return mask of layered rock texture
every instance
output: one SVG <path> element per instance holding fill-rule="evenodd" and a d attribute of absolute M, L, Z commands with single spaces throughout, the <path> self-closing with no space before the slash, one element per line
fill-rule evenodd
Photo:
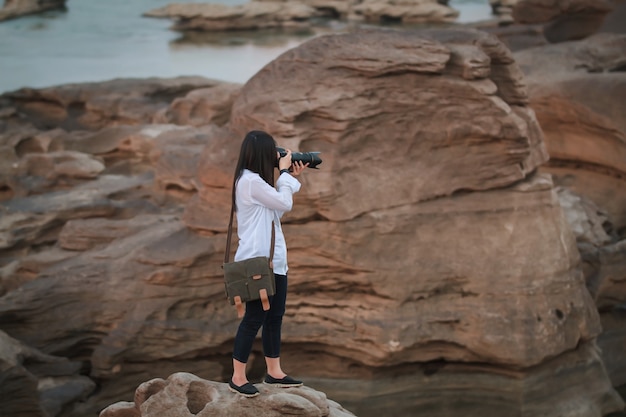
<path fill-rule="evenodd" d="M 245 30 L 275 28 L 295 28 L 310 27 L 314 25 L 313 19 L 323 17 L 343 20 L 379 23 L 391 22 L 402 23 L 454 22 L 460 13 L 447 5 L 447 1 L 427 0 L 366 0 L 362 1 L 310 0 L 294 1 L 282 0 L 257 0 L 234 6 L 205 3 L 175 3 L 144 13 L 147 17 L 170 18 L 176 21 L 172 29 L 183 31 L 206 31 Z"/>
<path fill-rule="evenodd" d="M 515 56 L 527 77 L 531 106 L 535 109 L 546 138 L 546 144 L 551 160 L 540 170 L 551 174 L 556 184 L 564 190 L 560 195 L 576 236 L 584 264 L 587 283 L 601 313 L 605 333 L 600 339 L 600 344 L 607 355 L 615 385 L 626 385 L 626 355 L 615 334 L 623 334 L 626 327 L 623 308 L 626 297 L 626 181 L 626 109 L 623 98 L 626 93 L 626 35 L 597 34 L 580 42 L 569 42 L 532 51 L 519 51 Z"/>
<path fill-rule="evenodd" d="M 521 51 L 516 54 L 516 59 L 526 75 L 532 107 L 536 111 L 543 130 L 548 139 L 546 143 L 551 157 L 547 170 L 554 175 L 559 185 L 565 185 L 582 194 L 590 196 L 602 208 L 607 210 L 616 232 L 623 234 L 626 223 L 626 194 L 613 190 L 623 190 L 626 185 L 626 119 L 620 117 L 626 113 L 626 105 L 622 99 L 626 91 L 626 79 L 623 70 L 626 66 L 626 35 L 597 34 L 583 41 L 544 47 L 537 51 Z"/>
<path fill-rule="evenodd" d="M 147 380 L 151 397 L 144 402 L 118 405 L 132 415 L 151 400 L 192 404 L 196 414 L 221 393 L 230 374 L 232 343 L 238 321 L 225 297 L 221 270 L 233 169 L 243 134 L 250 129 L 266 129 L 284 146 L 299 151 L 322 151 L 320 171 L 306 171 L 293 210 L 282 219 L 289 248 L 290 288 L 283 330 L 283 367 L 357 415 L 502 416 L 537 416 L 600 417 L 623 409 L 624 403 L 612 386 L 622 371 L 605 366 L 609 354 L 616 358 L 625 338 L 617 317 L 609 348 L 600 353 L 596 341 L 603 338 L 601 319 L 588 285 L 572 218 L 598 242 L 606 242 L 591 205 L 603 206 L 574 189 L 556 187 L 548 163 L 551 146 L 540 128 L 543 115 L 531 107 L 534 99 L 514 55 L 495 37 L 479 31 L 459 30 L 397 31 L 368 30 L 314 38 L 270 63 L 242 87 L 196 78 L 115 82 L 20 91 L 1 96 L 2 214 L 0 221 L 1 267 L 0 327 L 10 336 L 45 353 L 85 363 L 84 373 L 99 384 L 97 393 L 65 410 L 63 416 L 80 416 L 132 398 L 135 388 Z M 257 382 L 265 370 L 259 346 L 248 364 L 250 379 Z M 601 266 L 619 271 L 625 256 L 615 249 Z M 610 242 L 625 238 L 618 226 Z M 306 400 L 322 395 L 306 388 Z M 602 63 L 606 52 L 594 56 Z"/>
<path fill-rule="evenodd" d="M 145 13 L 146 17 L 173 18 L 178 20 L 173 29 L 184 30 L 218 31 L 229 30 L 243 30 L 277 28 L 284 28 L 308 26 L 308 21 L 317 14 L 315 9 L 303 3 L 291 2 L 260 2 L 256 1 L 234 6 L 230 6 L 222 4 L 202 3 L 191 3 L 185 4 L 175 3 Z"/>

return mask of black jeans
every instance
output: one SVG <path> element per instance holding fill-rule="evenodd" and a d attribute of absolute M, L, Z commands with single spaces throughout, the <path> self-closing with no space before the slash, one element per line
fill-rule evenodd
<path fill-rule="evenodd" d="M 280 357 L 282 319 L 285 312 L 285 307 L 287 291 L 287 276 L 283 275 L 275 274 L 276 290 L 274 296 L 269 297 L 270 301 L 270 310 L 264 311 L 260 300 L 251 301 L 246 303 L 246 309 L 245 314 L 240 324 L 234 341 L 233 358 L 243 363 L 247 363 L 254 341 L 261 326 L 263 327 L 262 334 L 262 338 L 263 352 L 265 357 L 274 358 Z"/>

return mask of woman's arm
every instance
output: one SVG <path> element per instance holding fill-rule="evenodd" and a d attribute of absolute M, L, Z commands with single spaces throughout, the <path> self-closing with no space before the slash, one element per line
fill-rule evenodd
<path fill-rule="evenodd" d="M 299 191 L 301 185 L 297 179 L 288 174 L 282 174 L 277 181 L 277 189 L 271 186 L 259 177 L 249 183 L 250 188 L 249 192 L 253 203 L 259 204 L 271 209 L 277 210 L 282 212 L 286 212 L 291 210 L 293 203 L 293 194 Z"/>

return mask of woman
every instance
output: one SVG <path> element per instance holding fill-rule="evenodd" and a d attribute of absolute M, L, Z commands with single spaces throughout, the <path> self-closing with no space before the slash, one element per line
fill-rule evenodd
<path fill-rule="evenodd" d="M 263 383 L 281 387 L 301 386 L 302 382 L 287 376 L 280 364 L 281 328 L 285 307 L 287 288 L 287 251 L 284 237 L 279 219 L 283 213 L 291 210 L 293 202 L 293 194 L 299 191 L 301 184 L 295 177 L 300 175 L 307 165 L 300 162 L 292 164 L 290 150 L 281 158 L 277 151 L 275 142 L 272 136 L 262 131 L 251 131 L 246 135 L 242 144 L 234 177 L 232 198 L 237 217 L 239 245 L 234 260 L 238 261 L 258 256 L 270 256 L 272 221 L 275 225 L 275 246 L 273 258 L 273 267 L 276 283 L 276 291 L 274 296 L 270 297 L 270 311 L 263 311 L 261 300 L 247 302 L 245 314 L 239 326 L 235 339 L 233 353 L 233 375 L 229 383 L 230 390 L 247 397 L 253 397 L 259 394 L 258 389 L 246 378 L 246 364 L 258 331 L 262 327 L 262 343 L 267 369 L 267 374 Z M 277 164 L 280 172 L 274 189 L 274 171 Z"/>

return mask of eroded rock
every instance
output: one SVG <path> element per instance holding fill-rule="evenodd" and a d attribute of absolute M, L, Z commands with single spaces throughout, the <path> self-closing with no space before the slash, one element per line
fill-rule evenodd
<path fill-rule="evenodd" d="M 13 416 L 26 415 L 36 417 L 54 416 L 59 415 L 64 406 L 85 398 L 95 389 L 95 383 L 85 376 L 80 375 L 81 363 L 68 360 L 64 358 L 45 354 L 36 349 L 29 347 L 0 330 L 0 393 L 2 397 L 0 404 L 0 415 Z"/>
<path fill-rule="evenodd" d="M 319 378 L 306 379 L 318 389 L 332 391 L 335 399 L 357 415 L 386 416 L 390 410 L 404 416 L 420 415 L 425 409 L 430 417 L 464 416 L 471 410 L 481 410 L 481 415 L 499 415 L 489 410 L 497 409 L 504 415 L 515 415 L 525 417 L 544 415 L 556 415 L 582 417 L 603 416 L 619 410 L 620 398 L 610 387 L 603 361 L 594 343 L 584 343 L 576 349 L 528 370 L 496 369 L 486 364 L 463 364 L 438 361 L 419 364 L 406 364 L 401 371 L 389 369 L 378 369 L 375 374 L 353 375 L 338 388 L 336 381 Z M 613 356 L 619 355 L 618 334 L 610 341 Z M 580 393 L 575 401 L 570 395 L 569 388 Z M 588 385 L 590 379 L 603 381 L 597 385 Z M 622 376 L 624 369 L 614 367 Z M 569 390 L 562 390 L 565 385 Z"/>
<path fill-rule="evenodd" d="M 162 111 L 155 116 L 154 121 L 157 123 L 171 123 L 180 125 L 195 126 L 210 125 L 210 124 L 222 126 L 227 123 L 230 117 L 230 111 L 233 102 L 241 89 L 241 85 L 232 83 L 227 83 L 210 88 L 205 88 L 197 89 L 192 91 L 184 97 L 175 99 L 171 104 L 168 109 Z"/>
<path fill-rule="evenodd" d="M 460 13 L 447 5 L 447 1 L 427 0 L 406 0 L 402 1 L 378 0 L 355 1 L 317 0 L 287 1 L 260 0 L 233 6 L 218 4 L 194 3 L 176 3 L 146 12 L 144 15 L 148 17 L 171 18 L 177 20 L 172 29 L 183 31 L 211 31 L 250 30 L 274 28 L 308 28 L 314 26 L 313 19 L 322 16 L 351 21 L 360 21 L 380 23 L 392 22 L 401 23 L 445 23 L 454 22 Z"/>
<path fill-rule="evenodd" d="M 283 218 L 290 249 L 290 286 L 282 355 L 286 369 L 309 382 L 325 382 L 347 400 L 372 392 L 381 404 L 428 409 L 444 417 L 452 410 L 467 413 L 466 403 L 449 403 L 456 379 L 472 387 L 471 410 L 483 416 L 506 416 L 522 408 L 551 416 L 572 408 L 596 417 L 623 408 L 593 348 L 602 328 L 594 301 L 586 289 L 577 244 L 549 173 L 540 171 L 548 156 L 535 112 L 530 108 L 525 76 L 508 49 L 493 36 L 470 30 L 433 30 L 421 32 L 367 31 L 316 38 L 279 57 L 223 103 L 235 99 L 228 124 L 184 126 L 154 123 L 147 113 L 172 111 L 172 101 L 194 95 L 177 86 L 168 98 L 143 94 L 127 123 L 116 123 L 119 109 L 89 125 L 60 103 L 58 115 L 27 113 L 28 103 L 2 96 L 10 111 L 0 113 L 17 134 L 0 136 L 11 165 L 36 154 L 73 151 L 95 156 L 104 162 L 105 170 L 68 190 L 50 190 L 2 202 L 2 237 L 0 319 L 7 333 L 47 352 L 88 361 L 92 378 L 99 380 L 101 390 L 77 406 L 85 415 L 126 397 L 142 382 L 186 370 L 206 379 L 226 381 L 231 371 L 231 346 L 237 324 L 236 314 L 225 299 L 221 269 L 233 166 L 244 131 L 261 128 L 272 132 L 280 144 L 301 151 L 322 151 L 322 169 L 305 173 L 294 211 Z M 264 372 L 262 353 L 256 349 L 251 359 L 251 379 Z M 572 387 L 552 402 L 533 389 Z M 430 402 L 399 403 L 393 399 L 426 397 L 432 388 L 442 393 Z M 488 394 L 504 386 L 509 403 Z M 382 410 L 367 406 L 362 415 L 380 415 Z M 48 130 L 50 140 L 34 139 L 40 129 Z M 135 404 L 122 403 L 115 407 L 132 411 Z M 194 412 L 207 404 L 193 400 Z M 421 384 L 430 375 L 439 384 Z M 456 370 L 439 381 L 447 368 Z M 169 90 L 154 85 L 149 91 Z M 594 201 L 610 217 L 613 213 Z"/>
<path fill-rule="evenodd" d="M 111 405 L 100 413 L 100 417 L 161 417 L 165 412 L 172 417 L 186 417 L 190 414 L 202 417 L 221 415 L 229 415 L 241 417 L 280 417 L 286 415 L 296 415 L 306 417 L 348 417 L 354 415 L 332 400 L 327 399 L 325 394 L 308 387 L 284 389 L 258 384 L 260 395 L 252 399 L 242 398 L 229 391 L 227 384 L 202 379 L 190 373 L 176 373 L 165 379 L 154 379 L 141 384 L 136 390 L 134 403 L 122 402 Z"/>
<path fill-rule="evenodd" d="M 622 354 L 624 321 L 623 308 L 626 298 L 626 253 L 626 124 L 624 118 L 624 104 L 621 98 L 626 92 L 626 76 L 621 70 L 626 63 L 626 36 L 606 33 L 595 35 L 579 42 L 569 42 L 518 52 L 515 56 L 527 75 L 530 99 L 544 133 L 550 161 L 539 170 L 549 173 L 560 188 L 561 201 L 577 240 L 577 245 L 581 254 L 586 283 L 601 314 L 603 334 L 597 339 L 610 376 L 615 386 L 625 385 L 626 356 Z"/>
<path fill-rule="evenodd" d="M 626 35 L 598 34 L 583 41 L 549 45 L 531 50 L 518 52 L 514 55 L 526 74 L 530 99 L 545 136 L 550 160 L 541 170 L 552 174 L 557 185 L 561 185 L 589 198 L 608 214 L 610 222 L 618 232 L 626 226 L 626 193 L 617 190 L 626 190 L 626 120 L 618 115 L 625 113 L 624 102 L 621 98 L 626 92 L 626 75 L 618 70 L 626 64 Z"/>
<path fill-rule="evenodd" d="M 532 112 L 526 105 L 527 97 L 522 75 L 509 52 L 496 38 L 477 31 L 418 32 L 368 31 L 345 35 L 318 37 L 284 54 L 250 80 L 232 107 L 231 125 L 241 132 L 254 126 L 271 131 L 279 140 L 295 149 L 323 151 L 325 168 L 308 183 L 304 210 L 294 211 L 294 215 L 309 217 L 313 209 L 324 217 L 335 221 L 351 219 L 365 212 L 422 201 L 451 194 L 459 190 L 483 190 L 509 184 L 522 179 L 547 158 L 539 128 Z M 385 187 L 368 187 L 370 177 L 376 177 Z M 483 149 L 479 154 L 467 153 L 467 146 Z M 400 181 L 395 178 L 402 171 L 412 181 Z M 470 123 L 463 115 L 477 114 Z M 272 116 L 279 108 L 283 117 L 277 118 Z M 341 169 L 340 177 L 331 173 Z"/>
<path fill-rule="evenodd" d="M 224 83 L 200 77 L 179 77 L 168 79 L 150 78 L 141 80 L 121 79 L 98 83 L 78 84 L 71 84 L 35 90 L 27 88 L 4 94 L 3 98 L 14 106 L 14 112 L 3 117 L 8 125 L 30 123 L 40 130 L 59 127 L 68 130 L 97 130 L 107 127 L 123 125 L 135 125 L 151 123 L 154 114 L 168 106 L 176 97 L 183 97 L 193 89 L 213 87 Z"/>
<path fill-rule="evenodd" d="M 146 17 L 174 18 L 176 22 L 173 28 L 182 31 L 191 30 L 214 31 L 301 27 L 308 27 L 310 19 L 317 14 L 315 9 L 301 2 L 287 2 L 254 1 L 233 6 L 221 4 L 199 3 L 175 3 L 144 13 Z"/>

